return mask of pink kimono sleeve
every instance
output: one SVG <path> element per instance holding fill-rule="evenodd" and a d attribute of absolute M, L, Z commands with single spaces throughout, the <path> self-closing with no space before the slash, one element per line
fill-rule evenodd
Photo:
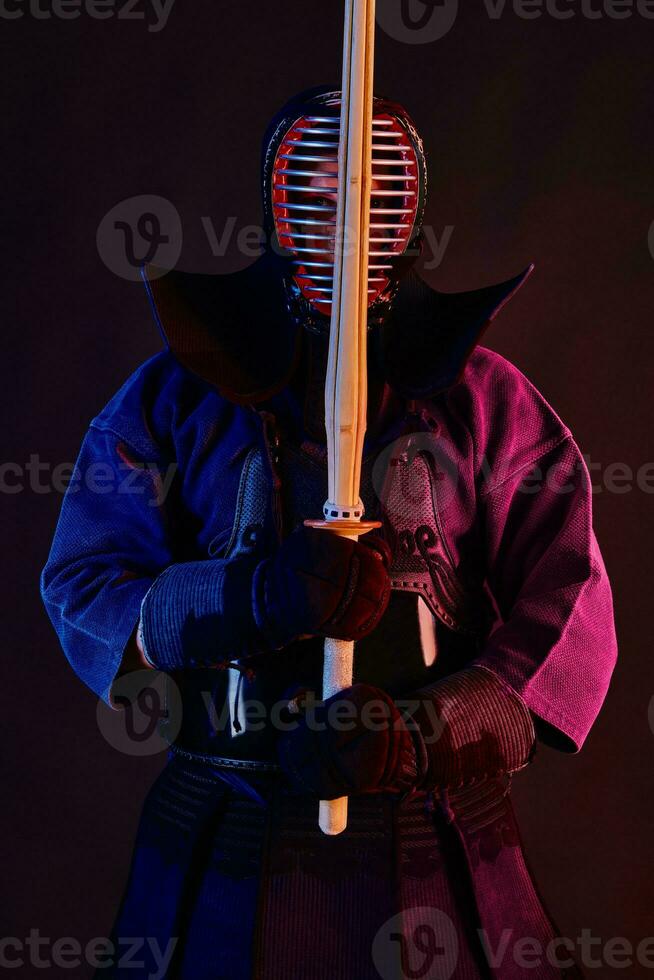
<path fill-rule="evenodd" d="M 477 663 L 495 672 L 521 696 L 541 724 L 537 726 L 544 741 L 567 751 L 579 751 L 603 703 L 615 662 L 617 650 L 610 585 L 592 525 L 592 495 L 590 478 L 584 461 L 571 435 L 562 427 L 559 441 L 551 440 L 545 451 L 502 478 L 488 480 L 481 495 L 488 567 L 488 582 L 501 616 L 501 624 L 495 629 Z"/>

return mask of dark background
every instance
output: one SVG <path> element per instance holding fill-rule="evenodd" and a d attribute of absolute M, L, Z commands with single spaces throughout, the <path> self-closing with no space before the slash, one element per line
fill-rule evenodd
<path fill-rule="evenodd" d="M 258 166 L 260 137 L 270 116 L 292 92 L 340 75 L 341 3 L 289 0 L 285 4 L 177 0 L 164 30 L 155 34 L 138 20 L 1 19 L 4 183 L 10 218 L 3 223 L 3 459 L 24 466 L 33 453 L 51 467 L 74 459 L 88 422 L 135 367 L 161 346 L 141 287 L 110 272 L 98 253 L 95 234 L 102 217 L 121 200 L 142 194 L 161 194 L 177 207 L 185 231 L 180 268 L 227 271 L 248 264 L 233 244 L 225 258 L 214 261 L 200 219 L 209 215 L 218 229 L 232 215 L 240 227 L 260 221 Z M 550 399 L 594 462 L 639 467 L 654 458 L 651 432 L 653 263 L 647 233 L 654 218 L 651 101 L 654 20 L 581 16 L 524 20 L 509 8 L 493 21 L 481 2 L 467 0 L 451 31 L 435 44 L 406 45 L 378 31 L 376 89 L 409 106 L 424 136 L 430 160 L 430 195 L 426 219 L 440 234 L 444 225 L 455 226 L 443 263 L 426 277 L 441 290 L 469 289 L 505 278 L 534 260 L 537 272 L 486 334 L 486 343 L 514 361 Z M 3 496 L 4 625 L 2 703 L 2 934 L 26 938 L 31 927 L 52 938 L 106 936 L 123 886 L 141 801 L 162 760 L 130 758 L 113 749 L 98 731 L 95 699 L 71 673 L 40 603 L 38 585 L 61 500 L 60 493 L 28 489 Z M 621 657 L 604 710 L 580 756 L 566 757 L 542 748 L 534 766 L 514 782 L 530 862 L 563 934 L 576 939 L 585 927 L 605 941 L 623 935 L 635 943 L 654 933 L 651 812 L 654 748 L 647 712 L 654 689 L 651 632 L 652 494 L 636 487 L 619 494 L 603 489 L 595 498 L 595 525 L 614 587 Z M 633 966 L 622 975 L 648 976 L 650 969 Z M 594 977 L 614 975 L 607 966 L 590 971 Z"/>

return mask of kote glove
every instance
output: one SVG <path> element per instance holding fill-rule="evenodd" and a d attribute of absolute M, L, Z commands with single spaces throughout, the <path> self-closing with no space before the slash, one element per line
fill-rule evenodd
<path fill-rule="evenodd" d="M 427 766 L 420 733 L 412 733 L 405 723 L 392 698 L 382 690 L 366 684 L 356 684 L 323 702 L 306 706 L 295 727 L 280 736 L 277 746 L 279 762 L 292 789 L 299 793 L 311 793 L 321 799 L 326 799 L 383 792 L 398 793 L 408 791 L 423 778 Z"/>
<path fill-rule="evenodd" d="M 476 664 L 396 702 L 378 688 L 358 683 L 304 713 L 296 726 L 278 739 L 278 759 L 292 787 L 298 792 L 313 792 L 322 799 L 377 792 L 403 792 L 410 789 L 452 788 L 501 773 L 512 773 L 528 765 L 533 755 L 536 734 L 529 709 L 517 693 L 491 670 Z"/>
<path fill-rule="evenodd" d="M 358 640 L 369 634 L 379 622 L 388 604 L 391 586 L 389 575 L 391 552 L 386 542 L 377 535 L 364 535 L 359 542 L 325 531 L 299 526 L 283 543 L 275 556 L 264 561 L 256 570 L 253 584 L 254 616 L 261 633 L 277 648 L 302 635 L 319 635 L 348 640 Z"/>
<path fill-rule="evenodd" d="M 372 631 L 381 619 L 390 598 L 390 549 L 383 539 L 369 535 L 358 542 L 327 532 L 301 526 L 285 539 L 275 555 L 263 560 L 249 556 L 230 560 L 211 560 L 170 565 L 154 582 L 142 603 L 140 630 L 142 651 L 151 664 L 162 669 L 208 666 L 283 647 L 301 636 L 321 635 L 357 641 Z"/>

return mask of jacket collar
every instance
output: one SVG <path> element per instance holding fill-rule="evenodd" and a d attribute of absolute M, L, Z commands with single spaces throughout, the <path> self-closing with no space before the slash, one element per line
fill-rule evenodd
<path fill-rule="evenodd" d="M 181 365 L 207 381 L 231 402 L 253 405 L 263 402 L 285 387 L 298 366 L 301 329 L 287 313 L 285 288 L 286 260 L 269 251 L 245 270 L 227 275 L 196 274 L 145 267 L 143 276 L 155 319 L 166 343 Z M 443 294 L 430 287 L 413 271 L 402 280 L 389 318 L 379 329 L 378 346 L 381 368 L 388 383 L 401 395 L 408 398 L 429 398 L 457 382 L 471 353 L 486 328 L 533 271 L 533 265 L 505 282 L 468 292 Z"/>

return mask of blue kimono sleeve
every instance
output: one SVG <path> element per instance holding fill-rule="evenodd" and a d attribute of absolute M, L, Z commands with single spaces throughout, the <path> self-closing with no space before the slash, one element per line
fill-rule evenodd
<path fill-rule="evenodd" d="M 106 701 L 122 660 L 123 652 L 139 620 L 141 602 L 157 575 L 173 561 L 167 503 L 174 477 L 174 463 L 164 463 L 153 442 L 151 454 L 143 442 L 139 451 L 113 430 L 92 424 L 83 442 L 62 506 L 50 554 L 41 577 L 41 595 L 68 660 L 85 685 Z"/>

